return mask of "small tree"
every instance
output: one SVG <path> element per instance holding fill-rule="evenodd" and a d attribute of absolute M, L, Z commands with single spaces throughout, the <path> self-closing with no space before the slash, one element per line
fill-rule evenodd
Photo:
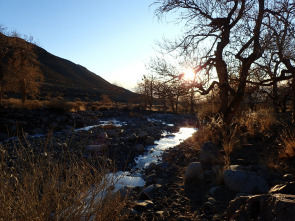
<path fill-rule="evenodd" d="M 26 100 L 26 95 L 34 96 L 39 93 L 40 88 L 41 84 L 44 80 L 44 77 L 39 67 L 35 52 L 34 51 L 34 45 L 29 43 L 24 40 L 20 38 L 14 33 L 12 37 L 6 36 L 0 32 L 0 94 L 0 100 L 3 92 L 13 92 L 18 93 L 19 91 L 22 95 L 22 103 L 24 104 Z"/>

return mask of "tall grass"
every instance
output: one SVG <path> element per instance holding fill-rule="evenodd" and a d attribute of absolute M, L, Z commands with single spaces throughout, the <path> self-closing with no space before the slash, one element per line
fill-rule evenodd
<path fill-rule="evenodd" d="M 281 149 L 279 152 L 279 158 L 294 158 L 295 156 L 295 134 L 294 132 L 289 130 L 285 130 L 280 136 L 281 144 Z"/>
<path fill-rule="evenodd" d="M 36 220 L 40 221 L 47 220 L 120 220 L 124 219 L 124 215 L 122 211 L 126 201 L 121 195 L 113 192 L 112 189 L 116 181 L 110 179 L 106 180 L 106 175 L 109 171 L 105 165 L 94 166 L 95 164 L 68 151 L 64 151 L 65 156 L 61 157 L 56 157 L 57 153 L 53 151 L 37 151 L 31 147 L 20 144 L 7 151 L 8 147 L 1 146 L 0 151 L 0 220 Z"/>
<path fill-rule="evenodd" d="M 272 111 L 268 109 L 262 108 L 255 112 L 247 111 L 242 112 L 239 117 L 235 118 L 231 124 L 229 125 L 224 124 L 222 119 L 219 115 L 212 116 L 211 108 L 209 112 L 206 108 L 201 110 L 202 111 L 199 115 L 206 119 L 203 124 L 201 124 L 198 131 L 194 137 L 194 149 L 200 150 L 203 143 L 210 141 L 221 147 L 224 153 L 223 158 L 224 168 L 227 168 L 230 164 L 230 155 L 232 151 L 236 148 L 240 147 L 245 142 L 243 139 L 244 136 L 249 134 L 253 135 L 266 132 L 270 130 L 271 126 L 277 123 L 276 119 Z M 203 113 L 210 113 L 207 117 Z M 294 155 L 295 153 L 295 140 L 294 142 Z M 289 143 L 291 143 L 290 140 L 289 138 Z"/>
<path fill-rule="evenodd" d="M 241 127 L 245 127 L 247 132 L 252 135 L 259 132 L 262 133 L 269 130 L 271 126 L 277 123 L 277 121 L 272 109 L 262 108 L 254 112 L 248 111 L 246 111 L 242 112 L 241 116 L 237 119 L 237 121 L 240 126 Z"/>

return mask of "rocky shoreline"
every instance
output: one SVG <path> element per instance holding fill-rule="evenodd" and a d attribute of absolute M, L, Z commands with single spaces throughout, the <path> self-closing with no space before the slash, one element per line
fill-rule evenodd
<path fill-rule="evenodd" d="M 266 141 L 262 138 L 260 139 L 253 139 L 253 143 L 248 143 L 246 155 L 242 149 L 236 151 L 233 155 L 232 162 L 241 164 L 231 164 L 224 170 L 222 163 L 217 161 L 223 153 L 221 148 L 209 142 L 203 144 L 200 150 L 192 148 L 194 144 L 193 138 L 188 139 L 179 145 L 166 151 L 163 155 L 163 162 L 145 170 L 146 181 L 146 185 L 143 187 L 134 188 L 132 194 L 133 200 L 129 201 L 129 207 L 134 208 L 129 211 L 129 220 L 241 220 L 295 220 L 295 181 L 294 170 L 280 170 L 269 167 L 259 161 L 253 162 L 253 153 L 262 154 L 270 148 L 270 141 Z M 264 145 L 269 145 L 267 150 Z M 285 162 L 286 165 L 292 162 Z M 253 147 L 252 151 L 249 147 Z"/>

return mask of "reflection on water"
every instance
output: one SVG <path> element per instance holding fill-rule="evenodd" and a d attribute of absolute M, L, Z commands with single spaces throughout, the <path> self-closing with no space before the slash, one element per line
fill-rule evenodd
<path fill-rule="evenodd" d="M 180 128 L 180 131 L 176 133 L 168 134 L 163 138 L 158 141 L 156 141 L 156 145 L 151 146 L 147 149 L 147 153 L 143 155 L 141 155 L 135 159 L 137 165 L 136 165 L 135 169 L 141 169 L 145 168 L 150 165 L 149 164 L 153 162 L 156 163 L 160 161 L 164 150 L 165 150 L 178 145 L 183 141 L 192 136 L 192 134 L 197 131 L 196 130 L 195 128 Z"/>
<path fill-rule="evenodd" d="M 165 137 L 156 142 L 156 144 L 151 146 L 147 148 L 146 153 L 135 158 L 136 166 L 132 168 L 131 173 L 124 174 L 123 172 L 118 172 L 120 175 L 118 181 L 118 183 L 124 182 L 128 183 L 128 186 L 143 186 L 144 182 L 140 176 L 143 169 L 149 166 L 152 162 L 154 163 L 158 163 L 162 160 L 161 157 L 163 153 L 165 150 L 178 145 L 179 144 L 183 141 L 192 136 L 193 133 L 197 131 L 197 129 L 193 128 L 180 128 L 180 132 L 170 134 L 166 134 Z"/>
<path fill-rule="evenodd" d="M 115 126 L 116 127 L 122 127 L 122 125 L 126 125 L 128 123 L 124 122 L 122 122 L 114 119 L 112 120 L 104 121 L 100 121 L 100 124 L 96 125 L 88 126 L 74 130 L 77 131 L 87 131 L 93 128 L 102 126 L 111 125 Z"/>

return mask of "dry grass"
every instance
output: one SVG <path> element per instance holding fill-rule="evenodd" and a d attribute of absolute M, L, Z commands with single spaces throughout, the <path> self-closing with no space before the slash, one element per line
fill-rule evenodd
<path fill-rule="evenodd" d="M 295 154 L 295 134 L 294 132 L 289 130 L 285 130 L 281 135 L 280 137 L 281 143 L 281 149 L 279 152 L 279 158 L 294 158 Z"/>
<path fill-rule="evenodd" d="M 65 99 L 53 98 L 55 99 L 51 99 L 47 104 L 47 107 L 56 111 L 67 112 L 85 111 L 86 111 L 86 103 L 84 102 L 78 101 L 72 102 L 64 100 Z"/>
<path fill-rule="evenodd" d="M 201 114 L 198 113 L 198 116 L 202 116 L 205 121 L 200 126 L 198 131 L 194 137 L 194 148 L 198 150 L 201 149 L 203 143 L 210 141 L 217 145 L 222 146 L 224 153 L 223 157 L 224 167 L 223 169 L 225 169 L 231 164 L 230 159 L 230 155 L 232 151 L 236 148 L 240 148 L 243 142 L 242 138 L 248 134 L 254 135 L 258 133 L 263 133 L 268 131 L 271 127 L 273 125 L 277 123 L 276 119 L 274 116 L 273 112 L 268 109 L 263 108 L 255 112 L 251 112 L 247 111 L 243 112 L 239 117 L 235 119 L 231 125 L 225 125 L 223 122 L 221 117 L 215 116 L 211 117 L 212 113 L 205 108 L 203 108 Z M 209 116 L 202 115 L 205 113 L 209 113 Z M 294 142 L 294 148 L 295 146 L 295 140 Z M 295 153 L 295 147 L 294 149 L 294 155 Z"/>
<path fill-rule="evenodd" d="M 240 127 L 245 127 L 247 132 L 252 135 L 259 132 L 262 133 L 269 130 L 271 126 L 277 123 L 276 117 L 275 117 L 272 109 L 271 109 L 262 108 L 255 112 L 247 111 L 243 112 L 238 120 Z"/>
<path fill-rule="evenodd" d="M 105 180 L 105 176 L 108 171 L 104 164 L 97 168 L 90 162 L 69 152 L 65 152 L 62 160 L 57 160 L 53 152 L 46 152 L 38 153 L 29 147 L 19 146 L 14 147 L 13 153 L 8 153 L 7 147 L 1 147 L 0 170 L 0 220 L 51 220 L 122 220 L 125 216 L 121 214 L 125 203 L 125 198 L 111 191 L 115 181 Z"/>
<path fill-rule="evenodd" d="M 225 154 L 224 155 L 224 169 L 227 169 L 230 165 L 231 164 L 230 159 L 230 154 L 237 146 L 238 145 L 240 136 L 239 137 L 238 130 L 238 126 L 236 125 L 237 126 L 233 127 L 234 129 L 228 131 L 230 132 L 226 133 L 226 131 L 223 131 L 222 142 L 223 149 Z"/>
<path fill-rule="evenodd" d="M 214 103 L 201 103 L 196 106 L 198 118 L 202 123 L 202 121 L 207 120 L 215 116 L 216 116 L 217 113 L 219 109 L 218 105 Z"/>
<path fill-rule="evenodd" d="M 2 106 L 6 108 L 19 109 L 25 108 L 26 109 L 35 109 L 44 107 L 47 104 L 43 101 L 35 100 L 28 100 L 24 103 L 26 104 L 22 104 L 22 100 L 20 99 L 10 98 L 8 99 L 3 99 L 1 103 Z"/>

